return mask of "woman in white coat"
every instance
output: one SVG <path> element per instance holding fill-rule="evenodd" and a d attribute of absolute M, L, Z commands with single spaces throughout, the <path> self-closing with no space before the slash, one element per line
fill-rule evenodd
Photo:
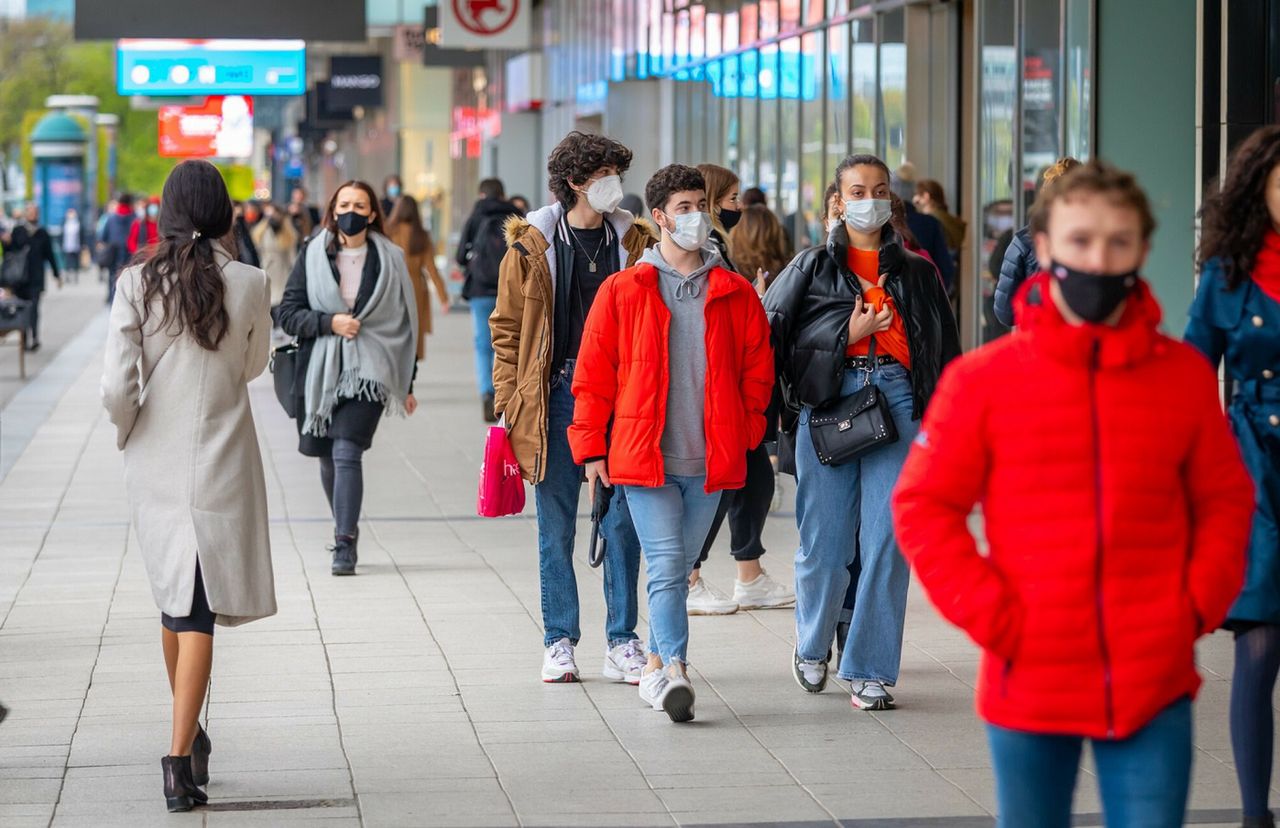
<path fill-rule="evenodd" d="M 174 168 L 165 183 L 159 220 L 160 242 L 145 263 L 122 271 L 111 313 L 101 393 L 124 457 L 125 477 L 135 535 L 161 616 L 164 654 L 173 696 L 173 730 L 169 755 L 161 759 L 168 810 L 181 811 L 206 802 L 210 740 L 198 721 L 211 669 L 214 623 L 232 626 L 275 614 L 276 606 L 269 542 L 264 475 L 246 385 L 265 370 L 271 329 L 268 282 L 263 271 L 236 262 L 221 241 L 232 231 L 232 204 L 218 169 L 205 161 L 187 161 Z"/>

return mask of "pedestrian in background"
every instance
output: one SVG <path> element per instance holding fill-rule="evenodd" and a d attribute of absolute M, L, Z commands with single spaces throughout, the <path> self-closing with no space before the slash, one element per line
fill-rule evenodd
<path fill-rule="evenodd" d="M 850 564 L 860 563 L 851 629 L 838 666 L 838 676 L 852 683 L 851 705 L 860 710 L 882 710 L 895 706 L 887 687 L 895 686 L 899 673 L 909 571 L 897 549 L 887 512 L 890 494 L 943 367 L 961 351 L 950 303 L 932 265 L 904 249 L 891 225 L 890 170 L 874 155 L 854 155 L 839 163 L 834 178 L 844 202 L 843 223 L 830 230 L 826 246 L 807 249 L 790 264 L 764 297 L 787 398 L 802 405 L 796 433 L 797 517 L 801 545 L 796 557 L 796 644 L 792 674 L 803 689 L 816 694 L 826 687 L 831 644 L 850 580 Z M 888 404 L 899 438 L 846 463 L 827 465 L 819 461 L 811 431 L 814 408 L 859 392 L 868 383 L 876 385 Z"/>
<path fill-rule="evenodd" d="M 285 287 L 296 257 L 297 236 L 284 210 L 274 203 L 267 203 L 264 208 L 264 218 L 251 229 L 250 235 L 258 253 L 261 267 L 268 276 L 273 320 L 278 317 L 278 307 L 283 298 Z"/>
<path fill-rule="evenodd" d="M 124 452 L 125 478 L 135 536 L 161 617 L 164 656 L 173 698 L 172 738 L 168 755 L 162 759 L 164 794 L 169 811 L 184 811 L 206 802 L 211 739 L 198 723 L 212 666 L 214 624 L 234 626 L 275 614 L 276 604 L 269 538 L 265 479 L 246 385 L 267 367 L 271 327 L 267 279 L 262 272 L 235 262 L 220 241 L 231 231 L 232 204 L 218 169 L 205 161 L 185 161 L 165 181 L 160 224 L 161 240 L 144 264 L 128 268 L 119 277 L 120 300 L 112 306 L 102 382 L 102 401 L 117 432 L 117 447 Z"/>
<path fill-rule="evenodd" d="M 1001 260 L 994 298 L 994 313 L 998 321 L 1007 327 L 1012 327 L 1014 323 L 1013 301 L 1021 285 L 1029 278 L 1041 271 L 1041 264 L 1037 259 L 1030 223 L 1017 231 L 1009 231 L 1010 237 Z M 1070 157 L 1063 157 L 1047 169 L 1042 176 L 1041 190 L 1064 174 L 1080 165 L 1079 161 Z M 1033 204 L 1032 213 L 1038 208 Z"/>
<path fill-rule="evenodd" d="M 335 521 L 331 573 L 336 576 L 354 576 L 358 559 L 359 520 L 364 496 L 363 458 L 385 413 L 412 415 L 418 406 L 412 390 L 416 369 L 415 342 L 417 335 L 416 298 L 402 252 L 386 238 L 377 194 L 366 181 L 349 181 L 337 188 L 326 209 L 322 227 L 305 246 L 290 275 L 278 313 L 281 328 L 298 339 L 297 370 L 300 386 L 295 389 L 300 454 L 320 459 L 321 482 Z"/>
<path fill-rule="evenodd" d="M 1220 189 L 1209 197 L 1201 216 L 1200 281 L 1184 338 L 1208 357 L 1215 370 L 1225 362 L 1225 377 L 1234 384 L 1229 408 L 1230 420 L 1254 485 L 1255 512 L 1249 541 L 1245 588 L 1227 613 L 1225 627 L 1235 634 L 1235 661 L 1231 687 L 1230 730 L 1246 828 L 1269 828 L 1275 823 L 1269 805 L 1274 737 L 1273 694 L 1280 665 L 1280 395 L 1280 233 L 1280 126 L 1259 128 L 1235 150 Z"/>
<path fill-rule="evenodd" d="M 159 238 L 158 219 L 160 207 L 160 200 L 154 196 L 149 198 L 141 213 L 135 220 L 130 229 L 127 246 L 130 257 L 136 256 L 139 252 L 158 244 Z"/>
<path fill-rule="evenodd" d="M 381 201 L 383 215 L 389 217 L 392 213 L 396 202 L 402 195 L 403 187 L 401 179 L 398 174 L 390 174 L 384 180 L 384 196 Z"/>
<path fill-rule="evenodd" d="M 729 237 L 730 232 L 741 218 L 740 183 L 737 174 L 722 166 L 706 163 L 696 166 L 706 183 L 706 193 L 708 201 L 708 213 L 711 218 L 711 229 L 708 242 L 716 247 L 721 260 L 721 266 L 733 272 L 739 272 L 734 265 Z"/>
<path fill-rule="evenodd" d="M 601 288 L 588 318 L 572 388 L 576 402 L 569 440 L 575 461 L 585 465 L 588 483 L 623 487 L 646 562 L 650 634 L 649 655 L 638 684 L 641 701 L 678 723 L 694 719 L 695 692 L 687 676 L 689 626 L 686 603 L 689 579 L 717 511 L 722 492 L 743 487 L 748 477 L 747 455 L 763 438 L 774 373 L 768 324 L 751 283 L 724 267 L 715 245 L 708 243 L 713 222 L 702 172 L 675 163 L 656 172 L 645 187 L 652 218 L 662 229 L 661 243 L 646 250 L 637 265 L 612 276 Z"/>
<path fill-rule="evenodd" d="M 308 192 L 303 186 L 296 186 L 291 191 L 289 204 L 287 209 L 297 237 L 299 250 L 312 236 L 321 223 L 319 210 L 308 202 Z"/>
<path fill-rule="evenodd" d="M 509 220 L 521 217 L 520 211 L 506 199 L 503 183 L 499 179 L 491 178 L 480 182 L 478 200 L 464 225 L 454 259 L 466 274 L 461 296 L 469 303 L 472 321 L 476 379 L 481 396 L 483 420 L 496 423 L 494 376 L 494 348 L 490 326 L 490 318 L 496 306 L 499 289 L 500 268 L 508 248 L 505 228 Z"/>
<path fill-rule="evenodd" d="M 954 256 L 960 249 L 966 236 L 967 226 L 966 222 L 949 211 L 945 192 L 940 182 L 932 179 L 924 179 L 917 182 L 914 187 L 915 192 L 911 200 L 919 211 L 936 219 L 940 222 L 944 230 L 947 246 Z"/>
<path fill-rule="evenodd" d="M 46 264 L 51 269 L 60 289 L 63 283 L 51 236 L 39 222 L 39 208 L 32 202 L 24 208 L 21 221 L 14 227 L 7 240 L 5 256 L 21 254 L 26 256 L 26 282 L 14 293 L 28 303 L 26 350 L 30 352 L 38 351 L 41 347 L 39 331 L 41 301 L 47 285 Z"/>
<path fill-rule="evenodd" d="M 580 681 L 575 649 L 581 638 L 578 590 L 573 559 L 583 469 L 571 452 L 567 432 L 574 415 L 573 379 L 587 318 L 601 285 L 616 271 L 633 266 L 654 239 L 650 229 L 618 206 L 623 197 L 622 180 L 633 158 L 630 149 L 608 138 L 574 131 L 564 138 L 548 156 L 548 180 L 555 202 L 507 224 L 508 251 L 502 262 L 496 309 L 491 318 L 497 411 L 505 417 L 509 437 L 523 477 L 534 485 L 538 524 L 539 567 L 544 643 L 542 681 L 553 683 Z M 624 492 L 616 494 L 601 529 L 607 543 L 603 577 L 606 609 L 604 677 L 637 685 L 646 659 L 635 632 L 638 615 L 637 596 L 640 549 Z"/>
<path fill-rule="evenodd" d="M 235 241 L 235 252 L 238 260 L 253 267 L 261 267 L 261 258 L 251 235 L 252 228 L 256 225 L 261 217 L 261 212 L 256 202 L 237 202 L 235 204 L 235 212 L 233 226 L 233 234 Z"/>
<path fill-rule="evenodd" d="M 73 208 L 67 210 L 62 225 L 61 247 L 63 256 L 63 271 L 66 278 L 73 283 L 78 283 L 81 266 L 81 253 L 83 245 L 83 231 L 77 211 Z"/>
<path fill-rule="evenodd" d="M 1195 667 L 1195 641 L 1219 626 L 1241 586 L 1253 499 L 1252 487 L 1221 410 L 1215 374 L 1192 347 L 1159 334 L 1161 310 L 1141 277 L 1155 223 L 1146 196 L 1131 176 L 1094 160 L 1048 184 L 1032 220 L 1037 257 L 1049 270 L 1032 278 L 1014 300 L 1018 331 L 960 359 L 943 376 L 902 474 L 892 507 L 901 546 L 935 607 L 983 648 L 976 705 L 988 728 L 1000 827 L 1067 828 L 1084 741 L 1090 741 L 1106 825 L 1174 828 L 1183 824 L 1192 766 L 1192 699 L 1201 683 Z M 982 503 L 987 551 L 981 553 L 967 523 L 976 504 Z"/>
<path fill-rule="evenodd" d="M 109 273 L 107 303 L 113 303 L 119 273 L 126 266 L 131 256 L 128 246 L 130 232 L 135 221 L 133 195 L 123 192 L 117 199 L 115 212 L 110 217 L 104 227 L 101 239 L 104 248 L 102 259 Z"/>
<path fill-rule="evenodd" d="M 398 198 L 388 221 L 388 238 L 402 250 L 410 277 L 414 286 L 418 324 L 416 344 L 416 357 L 420 362 L 425 356 L 425 337 L 432 332 L 432 311 L 427 280 L 428 278 L 442 308 L 447 310 L 449 303 L 447 288 L 435 264 L 435 248 L 430 233 L 425 229 L 417 200 L 411 196 L 405 195 Z"/>
<path fill-rule="evenodd" d="M 519 211 L 522 216 L 527 214 L 530 210 L 531 206 L 527 198 L 522 195 L 513 195 L 510 199 L 511 204 Z"/>
<path fill-rule="evenodd" d="M 785 249 L 785 239 L 782 226 L 771 212 L 759 205 L 743 209 L 740 221 L 730 233 L 730 241 L 734 248 L 742 275 L 752 280 L 759 294 L 763 294 L 789 262 Z"/>

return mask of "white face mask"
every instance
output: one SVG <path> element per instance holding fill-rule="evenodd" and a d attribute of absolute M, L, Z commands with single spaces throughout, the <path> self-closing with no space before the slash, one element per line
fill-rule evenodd
<path fill-rule="evenodd" d="M 587 199 L 589 206 L 597 212 L 603 214 L 609 214 L 616 210 L 624 195 L 620 175 L 607 175 L 591 183 L 586 192 Z"/>
<path fill-rule="evenodd" d="M 883 227 L 890 219 L 892 215 L 892 202 L 888 199 L 845 200 L 845 222 L 856 231 L 867 233 L 873 232 Z"/>
<path fill-rule="evenodd" d="M 672 216 L 676 228 L 667 231 L 676 244 L 687 251 L 699 251 L 708 239 L 712 224 L 711 216 L 705 212 L 694 212 Z"/>

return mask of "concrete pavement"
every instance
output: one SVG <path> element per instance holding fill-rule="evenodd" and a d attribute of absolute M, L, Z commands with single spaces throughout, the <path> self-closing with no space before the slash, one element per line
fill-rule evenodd
<path fill-rule="evenodd" d="M 538 570 L 532 502 L 522 517 L 494 521 L 474 517 L 476 478 L 484 430 L 471 374 L 469 319 L 455 315 L 439 319 L 417 387 L 423 408 L 414 419 L 385 421 L 366 460 L 366 501 L 358 578 L 332 578 L 325 550 L 332 533 L 315 462 L 296 454 L 293 426 L 276 405 L 268 377 L 254 384 L 253 398 L 267 471 L 279 613 L 273 619 L 218 633 L 207 725 L 213 741 L 209 808 L 179 816 L 164 813 L 158 760 L 168 747 L 169 696 L 159 645 L 158 615 L 129 530 L 120 458 L 98 400 L 100 317 L 57 358 L 68 380 L 33 425 L 29 440 L 0 483 L 0 697 L 13 711 L 0 729 L 0 826 L 132 826 L 719 825 L 988 826 L 995 807 L 983 729 L 971 711 L 977 651 L 912 592 L 897 712 L 854 713 L 841 685 L 815 697 L 801 692 L 789 675 L 794 623 L 790 609 L 692 619 L 691 659 L 698 698 L 696 723 L 680 727 L 641 705 L 634 688 L 601 679 L 604 611 L 600 575 L 577 556 L 585 635 L 577 656 L 586 681 L 579 685 L 542 685 Z M 1230 824 L 1239 812 L 1226 720 L 1232 642 L 1220 633 L 1200 645 L 1207 682 L 1197 707 L 1197 751 L 1191 823 Z M 792 581 L 792 479 L 784 478 L 783 506 L 767 528 L 765 565 L 776 578 Z M 1101 825 L 1095 785 L 1083 775 L 1075 803 L 1082 825 Z M 733 586 L 725 537 L 703 572 L 722 590 Z"/>

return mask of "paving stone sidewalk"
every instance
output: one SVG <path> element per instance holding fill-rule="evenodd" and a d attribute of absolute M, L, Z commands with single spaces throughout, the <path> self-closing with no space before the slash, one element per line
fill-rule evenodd
<path fill-rule="evenodd" d="M 476 477 L 484 430 L 471 377 L 468 317 L 439 318 L 418 385 L 423 408 L 413 419 L 386 421 L 366 462 L 366 508 L 358 578 L 332 578 L 325 549 L 331 530 L 315 462 L 296 454 L 294 429 L 273 398 L 268 377 L 254 384 L 253 399 L 267 472 L 279 614 L 270 620 L 218 632 L 207 722 L 214 746 L 209 808 L 179 816 L 164 813 L 158 760 L 168 747 L 169 694 L 159 646 L 158 615 L 129 529 L 120 458 L 98 400 L 101 322 L 90 326 L 50 410 L 0 484 L 0 697 L 13 711 L 0 729 L 0 826 L 146 826 L 715 825 L 988 826 L 995 806 L 983 729 L 971 710 L 977 651 L 912 592 L 897 712 L 854 713 L 842 686 L 813 697 L 800 691 L 789 674 L 794 619 L 789 609 L 692 620 L 691 657 L 698 700 L 696 723 L 677 727 L 639 702 L 635 689 L 601 679 L 604 610 L 600 574 L 578 556 L 584 637 L 578 651 L 584 684 L 542 685 L 538 567 L 532 502 L 524 517 L 485 521 L 474 516 Z M 1238 808 L 1226 719 L 1232 642 L 1221 633 L 1200 646 L 1207 682 L 1197 707 L 1197 752 L 1191 822 L 1229 825 Z M 784 477 L 784 504 L 767 529 L 765 563 L 773 576 L 792 581 L 794 482 Z M 704 571 L 711 583 L 730 590 L 733 571 L 724 538 Z M 1085 775 L 1076 798 L 1081 824 L 1101 825 L 1095 786 Z"/>

